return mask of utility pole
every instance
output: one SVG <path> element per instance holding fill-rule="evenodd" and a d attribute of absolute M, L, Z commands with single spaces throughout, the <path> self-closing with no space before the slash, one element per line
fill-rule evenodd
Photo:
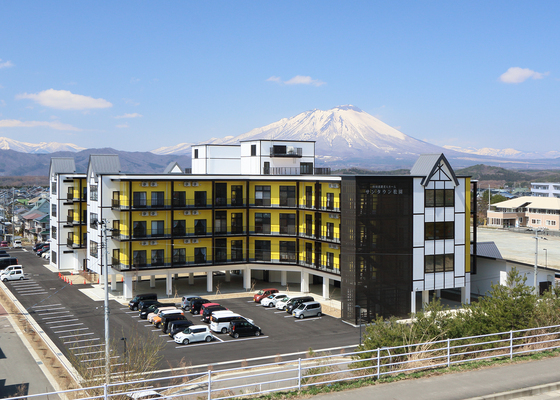
<path fill-rule="evenodd" d="M 534 236 L 535 242 L 535 254 L 534 275 L 534 284 L 533 282 L 534 288 L 534 294 L 538 296 L 539 294 L 539 289 L 537 286 L 538 261 L 538 243 L 539 239 L 548 240 L 544 237 L 539 237 L 538 234 L 539 230 L 538 228 L 534 228 L 535 232 L 535 238 Z"/>
<path fill-rule="evenodd" d="M 102 271 L 104 275 L 104 288 L 105 294 L 104 299 L 104 303 L 105 331 L 105 383 L 108 385 L 110 382 L 110 346 L 109 323 L 109 319 L 110 311 L 109 306 L 108 283 L 108 237 L 107 233 L 108 227 L 108 220 L 103 220 L 99 223 L 102 225 L 102 229 L 104 253 L 104 261 L 102 267 Z"/>

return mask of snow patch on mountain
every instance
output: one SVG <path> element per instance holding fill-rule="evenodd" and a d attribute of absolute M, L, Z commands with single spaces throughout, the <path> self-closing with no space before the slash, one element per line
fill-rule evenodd
<path fill-rule="evenodd" d="M 45 142 L 41 142 L 37 144 L 17 141 L 6 137 L 0 137 L 0 150 L 12 150 L 25 153 L 38 154 L 42 154 L 63 151 L 78 152 L 86 149 L 85 148 L 69 143 Z"/>
<path fill-rule="evenodd" d="M 151 153 L 162 155 L 178 154 L 179 155 L 191 155 L 191 147 L 194 143 L 180 143 L 180 144 L 173 146 L 161 147 L 157 149 L 151 151 Z"/>
<path fill-rule="evenodd" d="M 524 152 L 511 148 L 501 149 L 487 148 L 489 147 L 481 148 L 472 148 L 474 147 L 463 148 L 456 146 L 445 145 L 444 148 L 455 151 L 470 154 L 503 158 L 518 159 L 547 159 L 560 157 L 560 151 L 536 152 Z"/>

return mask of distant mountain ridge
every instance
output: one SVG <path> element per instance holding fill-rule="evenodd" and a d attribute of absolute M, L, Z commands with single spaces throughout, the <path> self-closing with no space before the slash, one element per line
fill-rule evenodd
<path fill-rule="evenodd" d="M 37 144 L 17 141 L 6 137 L 0 137 L 0 150 L 12 150 L 24 153 L 38 153 L 36 154 L 45 153 L 52 153 L 60 151 L 65 151 L 76 152 L 84 150 L 86 149 L 70 143 L 45 142 L 41 142 Z"/>

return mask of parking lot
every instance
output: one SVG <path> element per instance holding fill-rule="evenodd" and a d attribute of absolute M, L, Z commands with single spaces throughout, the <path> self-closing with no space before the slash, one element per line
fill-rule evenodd
<path fill-rule="evenodd" d="M 334 353 L 340 352 L 342 348 L 356 345 L 359 340 L 359 330 L 334 317 L 324 315 L 301 320 L 275 308 L 267 308 L 253 302 L 249 297 L 216 300 L 223 306 L 254 321 L 262 330 L 262 335 L 257 337 L 252 336 L 235 339 L 226 334 L 213 333 L 214 340 L 186 345 L 177 344 L 167 335 L 146 321 L 139 318 L 137 311 L 131 311 L 124 305 L 115 301 L 110 301 L 110 330 L 112 339 L 131 338 L 138 334 L 146 343 L 156 340 L 164 342 L 163 359 L 159 368 L 166 372 L 182 364 L 197 366 L 215 365 L 216 369 L 246 360 L 249 364 L 269 361 L 279 356 L 284 360 L 301 357 L 312 348 L 315 352 L 327 349 Z M 24 267 L 26 280 L 5 283 L 14 295 L 29 312 L 49 337 L 68 356 L 72 353 L 84 362 L 102 357 L 104 352 L 104 318 L 102 301 L 94 301 L 79 290 L 91 285 L 69 285 L 42 265 L 44 261 L 29 252 L 19 250 L 10 250 Z M 195 324 L 204 324 L 199 316 L 185 312 L 186 317 Z M 191 293 L 203 296 L 205 293 Z"/>

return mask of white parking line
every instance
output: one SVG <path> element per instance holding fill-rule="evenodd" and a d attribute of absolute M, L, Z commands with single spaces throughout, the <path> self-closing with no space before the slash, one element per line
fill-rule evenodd
<path fill-rule="evenodd" d="M 127 307 L 123 308 L 118 308 L 121 310 L 129 310 L 129 308 Z"/>
<path fill-rule="evenodd" d="M 91 345 L 87 346 L 83 346 L 71 347 L 70 350 L 73 350 L 87 348 L 94 347 L 105 346 L 104 342 L 99 344 Z"/>
<path fill-rule="evenodd" d="M 285 313 L 285 311 L 277 311 L 274 313 Z"/>
<path fill-rule="evenodd" d="M 76 318 L 76 319 L 65 320 L 64 322 L 71 322 L 80 320 Z M 61 321 L 53 321 L 49 322 L 46 322 L 46 324 L 59 323 L 61 323 Z"/>
<path fill-rule="evenodd" d="M 57 307 L 59 308 L 55 308 L 43 310 L 39 310 L 35 311 L 37 314 L 38 315 L 43 315 L 39 313 L 49 313 L 53 310 L 62 310 L 67 308 L 65 307 Z"/>
<path fill-rule="evenodd" d="M 55 329 L 66 327 L 73 326 L 83 325 L 83 323 L 77 323 L 75 324 L 70 324 L 58 326 L 55 327 L 53 326 L 49 327 L 54 330 Z M 88 328 L 83 328 L 86 329 L 90 329 Z"/>
<path fill-rule="evenodd" d="M 60 339 L 64 338 L 73 337 L 84 336 L 89 335 L 93 335 L 96 333 L 84 333 L 82 334 L 78 334 L 63 336 L 59 336 Z"/>
<path fill-rule="evenodd" d="M 47 315 L 63 314 L 65 313 L 69 313 L 72 311 L 59 311 L 57 312 L 53 312 L 43 313 Z M 39 314 L 39 315 L 43 315 L 43 314 Z"/>
<path fill-rule="evenodd" d="M 48 305 L 43 305 L 30 307 L 33 308 L 41 308 L 46 307 L 59 306 L 62 304 L 52 304 Z"/>
<path fill-rule="evenodd" d="M 217 336 L 213 335 L 213 338 L 221 342 L 223 342 L 225 341 Z"/>
<path fill-rule="evenodd" d="M 62 317 L 66 317 L 66 316 L 70 317 L 73 317 L 73 315 L 65 315 L 65 316 L 61 316 L 49 317 L 42 318 L 43 320 L 56 319 L 58 318 L 59 319 Z"/>
<path fill-rule="evenodd" d="M 100 361 L 106 359 L 104 358 L 99 358 L 97 359 L 82 360 L 79 362 L 83 362 Z M 111 356 L 113 357 L 109 357 L 112 358 L 118 358 L 121 356 Z"/>
<path fill-rule="evenodd" d="M 160 329 L 154 329 L 150 330 L 153 332 L 162 331 Z"/>
<path fill-rule="evenodd" d="M 63 342 L 63 344 L 75 343 L 91 341 L 96 340 L 101 340 L 98 338 L 89 338 L 91 339 L 87 339 L 74 341 Z"/>
<path fill-rule="evenodd" d="M 83 330 L 89 330 L 89 328 L 76 328 L 74 329 L 66 330 L 55 332 L 54 332 L 55 334 L 69 332 L 73 332 Z"/>
<path fill-rule="evenodd" d="M 38 289 L 27 289 L 18 291 L 17 294 L 24 295 L 22 294 L 33 293 L 42 292 L 46 292 L 45 290 L 41 288 L 36 288 Z"/>
<path fill-rule="evenodd" d="M 28 288 L 28 289 L 33 288 L 41 288 L 41 285 L 34 283 L 31 283 L 23 285 L 19 285 L 13 288 L 18 291 L 21 290 Z"/>
<path fill-rule="evenodd" d="M 176 346 L 175 348 L 183 348 L 183 349 L 191 347 L 209 345 L 217 345 L 223 343 L 233 343 L 242 341 L 253 340 L 257 340 L 261 339 L 268 338 L 268 336 L 261 336 L 257 337 L 243 339 L 239 339 L 227 341 L 215 342 L 209 342 L 211 343 L 206 342 L 202 342 L 195 344 L 184 345 L 180 346 Z"/>
<path fill-rule="evenodd" d="M 124 313 L 128 314 L 136 314 L 139 312 L 137 311 L 128 311 Z"/>
<path fill-rule="evenodd" d="M 138 321 L 136 322 L 145 322 L 145 320 L 141 319 Z"/>
<path fill-rule="evenodd" d="M 42 294 L 48 294 L 45 290 L 44 292 L 40 292 L 28 294 L 21 294 L 21 296 L 32 296 Z"/>
<path fill-rule="evenodd" d="M 82 353 L 74 353 L 75 356 L 80 356 L 84 355 L 95 354 L 104 353 L 105 351 L 103 350 L 101 351 L 90 352 Z"/>
<path fill-rule="evenodd" d="M 323 318 L 321 317 L 309 317 L 311 318 L 297 319 L 293 322 L 302 322 L 313 321 L 318 320 Z"/>

